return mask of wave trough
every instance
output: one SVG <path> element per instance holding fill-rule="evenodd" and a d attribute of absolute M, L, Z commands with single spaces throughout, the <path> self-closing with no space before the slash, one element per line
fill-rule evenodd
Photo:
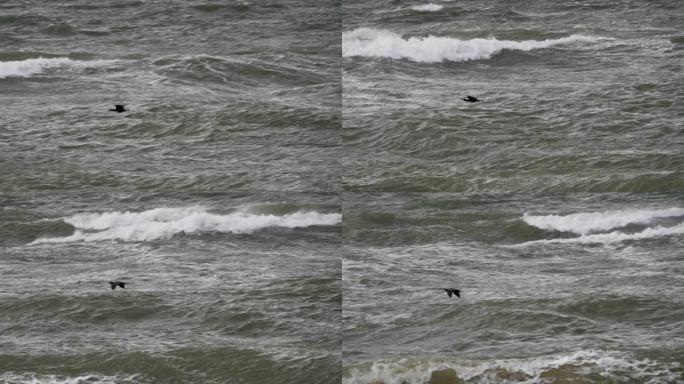
<path fill-rule="evenodd" d="M 440 36 L 414 37 L 404 38 L 398 34 L 387 30 L 368 28 L 358 28 L 351 31 L 344 32 L 342 38 L 342 52 L 344 57 L 360 56 L 367 57 L 376 57 L 396 59 L 406 59 L 418 62 L 432 63 L 446 61 L 462 62 L 472 60 L 487 59 L 504 50 L 512 50 L 529 51 L 535 49 L 549 48 L 553 46 L 581 42 L 595 42 L 605 38 L 575 34 L 565 37 L 556 39 L 516 41 L 491 38 L 478 38 L 467 40 Z"/>
<path fill-rule="evenodd" d="M 189 207 L 185 208 L 160 208 L 139 212 L 116 212 L 80 214 L 61 219 L 77 229 L 71 236 L 50 238 L 39 238 L 30 244 L 102 241 L 102 240 L 147 241 L 170 237 L 180 233 L 188 234 L 214 232 L 225 233 L 249 233 L 270 227 L 300 228 L 318 225 L 328 226 L 340 223 L 341 213 L 321 213 L 314 211 L 300 211 L 280 216 L 271 214 L 257 214 L 239 211 L 223 215 L 211 213 L 202 207 Z"/>

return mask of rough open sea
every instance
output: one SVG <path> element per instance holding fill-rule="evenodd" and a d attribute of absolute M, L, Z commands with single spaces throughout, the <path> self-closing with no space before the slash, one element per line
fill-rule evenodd
<path fill-rule="evenodd" d="M 0 1 L 0 384 L 175 383 L 511 384 L 684 383 L 684 111 L 684 2 L 672 0 L 564 1 L 422 0 L 315 1 L 311 0 Z M 461 298 L 448 298 L 442 288 L 460 288 Z M 126 281 L 126 289 L 111 290 L 108 281 Z M 109 112 L 114 104 L 126 104 L 127 113 Z M 468 94 L 482 99 L 476 104 L 460 100 Z"/>
<path fill-rule="evenodd" d="M 680 1 L 439 1 L 343 1 L 342 33 L 343 101 L 343 244 L 343 384 L 563 383 L 684 383 L 684 49 L 684 4 Z M 448 298 L 442 288 L 461 288 L 461 299 Z M 460 100 L 469 94 L 483 100 L 472 104 Z"/>
<path fill-rule="evenodd" d="M 82 1 L 0 1 L 0 280 L 0 383 L 64 384 L 107 383 L 326 383 L 341 381 L 341 243 L 340 18 L 336 1 Z M 109 290 L 108 280 L 126 281 L 126 289 Z M 113 104 L 126 104 L 127 113 L 109 112 Z"/>

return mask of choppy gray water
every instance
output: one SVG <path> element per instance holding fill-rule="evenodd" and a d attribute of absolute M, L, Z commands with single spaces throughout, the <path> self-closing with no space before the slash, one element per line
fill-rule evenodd
<path fill-rule="evenodd" d="M 343 120 L 345 144 L 344 185 L 351 190 L 367 191 L 456 192 L 481 193 L 503 192 L 556 193 L 581 192 L 682 192 L 684 162 L 682 128 L 682 5 L 678 2 L 642 3 L 622 0 L 611 5 L 591 1 L 567 2 L 471 2 L 459 1 L 434 3 L 434 11 L 416 11 L 421 2 L 379 2 L 345 3 L 343 40 L 344 96 Z M 482 98 L 483 103 L 464 103 L 459 99 L 469 94 Z"/>
<path fill-rule="evenodd" d="M 341 321 L 340 222 L 340 26 L 336 2 L 294 1 L 136 1 L 0 2 L 0 277 L 0 383 L 326 383 L 341 380 L 340 325 Z M 116 103 L 126 104 L 130 112 L 119 114 L 107 111 Z M 126 289 L 109 290 L 108 280 L 127 281 Z"/>
<path fill-rule="evenodd" d="M 264 1 L 110 1 L 82 2 L 0 1 L 0 383 L 443 383 L 684 383 L 684 255 L 684 135 L 682 131 L 684 7 L 677 1 L 366 1 L 362 2 Z M 462 299 L 448 298 L 440 287 L 462 288 Z M 109 280 L 128 281 L 126 290 L 109 290 Z M 108 112 L 114 102 L 127 104 L 127 114 Z M 473 105 L 459 100 L 469 93 L 484 100 Z"/>
<path fill-rule="evenodd" d="M 348 251 L 343 261 L 343 383 L 684 383 L 684 292 L 682 243 L 684 234 L 684 146 L 682 58 L 684 8 L 680 2 L 510 1 L 371 1 L 343 3 L 343 183 L 345 190 L 343 234 Z M 443 287 L 462 288 L 462 299 L 448 298 Z M 476 104 L 461 101 L 467 94 L 483 99 Z"/>

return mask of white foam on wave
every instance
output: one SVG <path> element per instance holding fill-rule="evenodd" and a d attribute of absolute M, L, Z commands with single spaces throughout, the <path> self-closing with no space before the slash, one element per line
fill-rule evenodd
<path fill-rule="evenodd" d="M 91 374 L 73 377 L 54 375 L 49 375 L 30 373 L 21 374 L 9 372 L 0 375 L 0 383 L 15 384 L 83 384 L 87 383 L 96 384 L 112 384 L 128 382 L 132 382 L 138 375 L 132 375 L 127 377 L 109 376 Z"/>
<path fill-rule="evenodd" d="M 631 210 L 579 213 L 564 215 L 532 215 L 525 213 L 522 220 L 529 225 L 545 230 L 552 231 L 570 232 L 582 235 L 588 234 L 592 232 L 604 231 L 625 226 L 631 224 L 648 224 L 656 219 L 662 218 L 684 216 L 684 208 L 678 208 L 674 208 L 650 210 Z"/>
<path fill-rule="evenodd" d="M 550 239 L 531 241 L 520 244 L 517 246 L 526 246 L 536 244 L 569 243 L 592 244 L 608 244 L 617 243 L 625 241 L 632 241 L 684 234 L 684 223 L 678 225 L 666 227 L 662 226 L 647 228 L 642 231 L 633 233 L 628 233 L 620 231 L 614 231 L 606 233 L 602 233 L 585 235 L 573 238 L 568 238 Z"/>
<path fill-rule="evenodd" d="M 139 212 L 115 212 L 84 214 L 79 214 L 61 219 L 76 228 L 74 234 L 65 237 L 47 238 L 39 238 L 30 244 L 100 241 L 104 240 L 145 241 L 171 237 L 176 234 L 183 233 L 187 234 L 212 232 L 231 233 L 249 233 L 269 227 L 278 227 L 297 228 L 318 225 L 335 225 L 341 222 L 341 213 L 321 213 L 314 211 L 300 211 L 285 215 L 259 214 L 241 211 L 222 215 L 208 212 L 204 207 L 187 207 L 185 208 L 160 208 Z"/>
<path fill-rule="evenodd" d="M 424 4 L 412 6 L 411 5 L 410 9 L 421 12 L 436 12 L 441 10 L 444 8 L 442 5 L 431 3 L 427 3 L 429 4 Z"/>
<path fill-rule="evenodd" d="M 0 79 L 10 77 L 28 77 L 42 72 L 46 69 L 60 67 L 73 67 L 96 66 L 112 62 L 107 60 L 85 61 L 74 60 L 67 58 L 36 58 L 17 61 L 0 61 Z"/>
<path fill-rule="evenodd" d="M 499 382 L 501 370 L 512 373 L 522 373 L 530 379 L 523 382 L 533 383 L 540 382 L 543 373 L 556 368 L 572 366 L 581 366 L 583 370 L 598 374 L 607 378 L 615 377 L 628 378 L 646 383 L 667 382 L 678 377 L 678 363 L 660 363 L 646 359 L 640 360 L 620 353 L 595 350 L 582 350 L 577 352 L 522 359 L 508 359 L 481 361 L 451 361 L 403 359 L 389 362 L 374 362 L 369 367 L 353 368 L 342 380 L 343 384 L 364 384 L 378 382 L 385 384 L 422 384 L 430 382 L 431 372 L 441 370 L 452 369 L 461 380 L 468 381 L 475 378 L 478 382 Z"/>
<path fill-rule="evenodd" d="M 487 59 L 503 50 L 512 50 L 529 51 L 535 49 L 549 48 L 553 46 L 581 42 L 595 42 L 606 38 L 574 34 L 570 36 L 556 39 L 515 41 L 509 40 L 500 40 L 493 38 L 479 38 L 464 40 L 448 37 L 433 36 L 404 38 L 398 34 L 387 30 L 368 28 L 358 28 L 351 31 L 343 32 L 342 41 L 342 53 L 344 57 L 360 56 L 369 57 L 380 57 L 396 59 L 406 59 L 418 62 L 431 62 L 454 61 L 459 62 L 471 60 Z"/>

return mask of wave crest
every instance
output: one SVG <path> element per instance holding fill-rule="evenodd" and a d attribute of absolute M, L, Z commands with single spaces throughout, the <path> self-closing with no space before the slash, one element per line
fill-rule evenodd
<path fill-rule="evenodd" d="M 430 63 L 446 61 L 453 61 L 458 62 L 481 59 L 487 59 L 505 49 L 527 51 L 535 49 L 547 48 L 552 46 L 580 42 L 595 42 L 605 38 L 575 34 L 565 37 L 556 39 L 516 41 L 491 38 L 478 38 L 467 40 L 463 40 L 455 38 L 434 36 L 402 38 L 399 34 L 386 30 L 367 28 L 358 28 L 351 31 L 343 32 L 342 41 L 342 53 L 344 57 L 360 56 L 369 57 L 380 57 L 396 59 L 406 59 L 418 62 L 426 62 Z"/>
<path fill-rule="evenodd" d="M 60 57 L 56 58 L 37 58 L 15 61 L 0 61 L 0 79 L 11 77 L 28 77 L 42 72 L 46 69 L 53 68 L 70 66 L 74 67 L 83 66 L 92 66 L 105 64 L 112 61 L 105 60 L 87 61 L 74 60 L 64 57 Z"/>
<path fill-rule="evenodd" d="M 137 382 L 138 373 L 127 377 L 115 376 L 106 376 L 98 374 L 87 374 L 80 376 L 74 376 L 48 375 L 33 373 L 25 373 L 21 374 L 10 372 L 0 374 L 0 382 L 5 383 L 52 384 L 79 384 L 83 383 L 104 384 L 127 383 Z"/>
<path fill-rule="evenodd" d="M 139 212 L 116 212 L 81 214 L 63 218 L 64 222 L 71 224 L 77 229 L 72 235 L 64 237 L 42 238 L 35 240 L 30 244 L 61 243 L 83 241 L 119 240 L 126 241 L 146 241 L 170 237 L 181 232 L 186 234 L 211 232 L 232 233 L 249 233 L 269 227 L 278 227 L 297 228 L 318 225 L 337 225 L 341 220 L 341 213 L 321 213 L 314 211 L 299 211 L 285 215 L 259 214 L 239 211 L 224 215 L 212 213 L 201 207 L 189 207 L 187 208 L 160 208 Z"/>
<path fill-rule="evenodd" d="M 537 240 L 526 242 L 521 245 L 557 243 L 606 244 L 684 234 L 684 223 L 673 223 L 648 227 L 638 232 L 626 232 L 614 229 L 636 224 L 641 225 L 648 225 L 659 219 L 671 218 L 678 222 L 684 215 L 684 208 L 667 208 L 669 209 L 646 210 L 632 210 L 580 213 L 565 215 L 534 215 L 524 214 L 523 221 L 528 224 L 543 230 L 576 233 L 579 237 Z"/>
<path fill-rule="evenodd" d="M 564 243 L 597 244 L 606 244 L 617 243 L 625 241 L 631 241 L 640 240 L 684 234 L 684 223 L 677 225 L 668 227 L 662 226 L 647 228 L 642 231 L 634 233 L 628 233 L 620 231 L 614 231 L 606 233 L 602 233 L 585 235 L 573 238 L 565 238 L 531 241 L 519 245 L 524 246 L 535 244 Z"/>
<path fill-rule="evenodd" d="M 436 12 L 445 8 L 441 5 L 432 3 L 428 3 L 428 4 L 415 5 L 410 7 L 410 9 L 421 12 Z"/>
<path fill-rule="evenodd" d="M 576 352 L 520 359 L 492 360 L 477 361 L 404 359 L 392 361 L 381 361 L 351 369 L 342 380 L 342 384 L 382 383 L 389 384 L 402 383 L 419 384 L 437 382 L 508 382 L 507 377 L 513 382 L 553 382 L 560 379 L 581 382 L 589 375 L 599 375 L 608 380 L 648 382 L 667 382 L 678 377 L 679 364 L 659 362 L 647 359 L 638 359 L 621 353 L 596 350 L 581 350 Z"/>
<path fill-rule="evenodd" d="M 615 228 L 623 227 L 630 224 L 647 224 L 656 219 L 660 218 L 684 216 L 684 209 L 680 208 L 667 208 L 669 209 L 649 210 L 636 210 L 614 211 L 582 213 L 578 213 L 566 215 L 530 215 L 525 213 L 522 220 L 529 225 L 536 227 L 543 230 L 553 231 L 570 232 L 582 235 L 588 234 L 592 232 L 609 230 Z"/>

